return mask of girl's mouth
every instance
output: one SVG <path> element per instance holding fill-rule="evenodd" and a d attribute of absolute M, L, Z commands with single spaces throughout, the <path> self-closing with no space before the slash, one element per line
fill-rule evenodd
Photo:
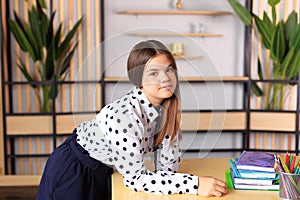
<path fill-rule="evenodd" d="M 168 85 L 160 87 L 160 89 L 171 89 L 172 87 L 172 85 Z"/>

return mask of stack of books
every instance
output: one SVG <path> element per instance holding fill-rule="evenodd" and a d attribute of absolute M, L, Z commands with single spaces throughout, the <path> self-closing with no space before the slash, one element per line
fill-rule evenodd
<path fill-rule="evenodd" d="M 275 158 L 274 154 L 263 152 L 258 152 L 244 151 L 239 158 L 233 160 L 229 159 L 230 166 L 230 170 L 226 171 L 226 180 L 230 189 L 230 186 L 235 189 L 262 190 L 278 190 L 279 186 L 278 182 L 279 176 L 276 172 L 275 162 Z"/>

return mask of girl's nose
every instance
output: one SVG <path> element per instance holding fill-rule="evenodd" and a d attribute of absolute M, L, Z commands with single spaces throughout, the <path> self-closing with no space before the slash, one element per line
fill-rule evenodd
<path fill-rule="evenodd" d="M 161 80 L 162 82 L 166 82 L 170 80 L 170 79 L 169 75 L 165 72 L 162 72 L 161 75 Z"/>

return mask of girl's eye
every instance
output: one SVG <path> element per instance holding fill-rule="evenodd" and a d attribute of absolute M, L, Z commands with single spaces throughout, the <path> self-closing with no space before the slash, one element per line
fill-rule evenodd
<path fill-rule="evenodd" d="M 167 70 L 167 72 L 175 72 L 175 69 L 172 67 L 168 67 Z"/>
<path fill-rule="evenodd" d="M 148 75 L 153 76 L 157 76 L 159 74 L 156 72 L 152 72 Z"/>

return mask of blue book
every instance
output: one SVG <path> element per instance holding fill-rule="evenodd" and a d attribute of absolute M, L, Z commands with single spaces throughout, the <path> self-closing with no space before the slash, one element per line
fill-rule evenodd
<path fill-rule="evenodd" d="M 235 176 L 234 172 L 232 170 L 231 172 L 232 178 L 235 186 L 237 184 L 241 184 L 258 185 L 273 185 L 274 181 L 277 181 L 275 180 L 279 179 L 279 175 L 274 178 L 270 179 L 272 178 L 247 178 L 239 177 Z"/>
<path fill-rule="evenodd" d="M 230 159 L 229 160 L 230 165 L 232 173 L 234 174 L 234 177 L 242 178 L 259 179 L 274 179 L 276 178 L 278 174 L 275 172 L 267 172 L 261 171 L 245 170 L 241 170 L 237 169 L 235 162 L 236 161 L 238 160 L 236 157 L 235 161 L 234 161 Z"/>
<path fill-rule="evenodd" d="M 261 171 L 245 170 L 238 170 L 239 172 L 240 177 L 243 178 L 251 178 L 268 179 L 274 179 L 277 175 L 277 173 L 275 172 L 267 172 Z"/>
<path fill-rule="evenodd" d="M 245 183 L 246 182 L 241 182 L 237 183 L 233 174 L 231 173 L 234 171 L 230 170 L 226 170 L 226 182 L 228 186 L 228 188 L 233 188 L 236 190 L 278 190 L 279 188 L 279 184 L 274 182 L 272 182 L 272 184 L 261 183 L 257 184 L 257 182 Z M 275 180 L 271 180 L 269 181 L 273 181 Z"/>
<path fill-rule="evenodd" d="M 236 162 L 236 168 L 239 170 L 249 170 L 256 171 L 271 172 L 275 172 L 275 158 L 274 154 L 263 152 L 243 151 L 243 152 L 240 156 Z"/>
<path fill-rule="evenodd" d="M 238 184 L 234 185 L 234 187 L 236 190 L 275 190 L 275 191 L 279 190 L 279 184 L 267 185 L 257 185 L 241 184 Z"/>

